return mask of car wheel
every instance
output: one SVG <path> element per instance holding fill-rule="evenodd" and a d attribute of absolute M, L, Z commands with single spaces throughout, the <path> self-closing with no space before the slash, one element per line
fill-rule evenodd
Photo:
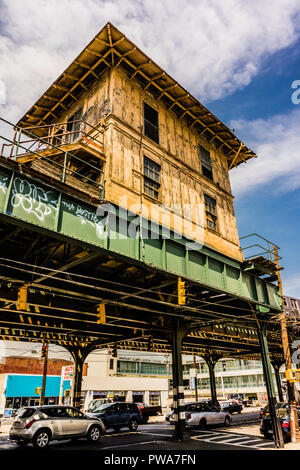
<path fill-rule="evenodd" d="M 224 421 L 225 426 L 228 426 L 226 427 L 230 426 L 231 420 L 229 416 L 226 416 L 225 419 L 225 423 Z"/>
<path fill-rule="evenodd" d="M 203 430 L 206 429 L 206 421 L 205 419 L 201 419 L 199 423 L 199 429 Z"/>
<path fill-rule="evenodd" d="M 87 437 L 90 442 L 97 443 L 101 436 L 101 430 L 99 426 L 95 425 L 94 425 L 92 426 L 91 426 L 88 432 Z"/>
<path fill-rule="evenodd" d="M 132 419 L 132 420 L 129 425 L 129 430 L 132 431 L 132 432 L 137 430 L 138 428 L 138 423 L 136 419 Z"/>
<path fill-rule="evenodd" d="M 32 440 L 33 446 L 37 448 L 43 449 L 44 448 L 49 444 L 50 440 L 50 432 L 46 429 L 42 429 L 38 431 L 37 431 Z"/>

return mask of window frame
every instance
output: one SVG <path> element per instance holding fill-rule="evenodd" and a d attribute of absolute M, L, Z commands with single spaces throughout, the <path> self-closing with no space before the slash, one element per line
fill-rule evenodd
<path fill-rule="evenodd" d="M 211 155 L 210 151 L 206 149 L 203 145 L 199 144 L 198 145 L 198 153 L 201 166 L 202 175 L 209 179 L 210 181 L 214 182 L 214 176 Z M 208 158 L 209 162 L 205 160 L 204 155 L 208 156 Z M 206 173 L 209 171 L 210 175 Z"/>
<path fill-rule="evenodd" d="M 153 107 L 153 106 L 149 104 L 145 101 L 143 101 L 143 134 L 152 141 L 159 145 L 160 141 L 159 136 L 159 115 L 158 110 Z M 157 115 L 157 125 L 145 118 L 145 108 L 147 107 L 154 111 Z M 156 128 L 157 136 L 157 140 L 146 133 L 146 126 L 145 124 L 146 122 L 152 127 Z"/>
<path fill-rule="evenodd" d="M 161 180 L 160 175 L 161 169 L 161 165 L 147 156 L 148 155 L 144 155 L 143 158 L 143 193 L 148 196 L 156 200 L 160 200 Z M 154 165 L 152 170 L 150 166 L 146 167 L 145 163 L 147 162 Z M 155 176 L 157 173 L 157 178 L 151 176 L 151 171 Z M 147 169 L 149 173 L 145 171 Z M 146 189 L 148 186 L 149 190 Z M 152 191 L 152 194 L 149 192 Z M 155 166 L 157 167 L 155 170 Z"/>
<path fill-rule="evenodd" d="M 208 194 L 204 192 L 204 203 L 206 219 L 206 228 L 207 228 L 215 232 L 218 232 L 218 223 L 217 204 L 217 200 Z M 214 209 L 215 210 L 210 210 L 210 208 L 207 203 L 207 199 L 209 199 L 215 202 Z M 215 227 L 210 226 L 209 223 L 213 223 Z"/>

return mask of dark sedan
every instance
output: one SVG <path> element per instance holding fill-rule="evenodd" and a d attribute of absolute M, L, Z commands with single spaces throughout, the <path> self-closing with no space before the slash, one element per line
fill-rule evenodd
<path fill-rule="evenodd" d="M 290 441 L 291 437 L 290 430 L 290 425 L 289 408 L 287 403 L 282 403 L 283 407 L 278 407 L 278 415 L 280 419 L 281 427 L 284 440 L 286 442 Z M 271 418 L 269 411 L 267 411 L 261 415 L 260 433 L 264 435 L 264 437 L 269 438 L 273 436 L 273 430 Z M 297 404 L 298 421 L 300 427 L 300 407 Z"/>
<path fill-rule="evenodd" d="M 229 412 L 231 414 L 235 412 L 237 412 L 239 415 L 244 407 L 239 403 L 234 401 L 226 401 L 228 402 L 221 403 L 221 410 Z"/>

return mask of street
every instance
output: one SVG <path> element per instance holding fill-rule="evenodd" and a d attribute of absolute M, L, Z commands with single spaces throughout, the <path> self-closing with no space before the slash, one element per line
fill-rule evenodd
<path fill-rule="evenodd" d="M 239 450 L 253 450 L 274 449 L 274 444 L 272 440 L 268 440 L 255 434 L 248 434 L 245 430 L 238 432 L 241 426 L 247 430 L 247 424 L 255 422 L 255 430 L 259 428 L 259 423 L 257 411 L 233 416 L 232 425 L 227 428 L 221 427 L 209 428 L 205 430 L 188 430 L 187 435 L 191 437 L 182 443 L 171 441 L 173 426 L 165 422 L 157 422 L 139 426 L 138 432 L 130 432 L 126 429 L 117 433 L 110 431 L 100 439 L 99 443 L 91 445 L 84 439 L 59 441 L 51 442 L 48 448 L 50 450 L 109 450 L 117 452 L 120 450 L 157 450 Z M 31 444 L 21 449 L 14 443 L 9 441 L 7 436 L 3 436 L 0 440 L 0 450 L 8 450 L 22 452 L 29 452 L 35 450 Z"/>

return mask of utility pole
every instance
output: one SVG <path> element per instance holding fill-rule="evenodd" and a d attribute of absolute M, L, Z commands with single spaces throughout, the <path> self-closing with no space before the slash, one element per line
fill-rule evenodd
<path fill-rule="evenodd" d="M 40 398 L 40 406 L 44 406 L 45 396 L 46 381 L 47 373 L 48 353 L 48 344 L 46 344 L 42 346 L 42 351 L 41 356 L 44 357 L 43 375 L 42 388 Z"/>
<path fill-rule="evenodd" d="M 287 378 L 287 386 L 289 407 L 290 419 L 290 424 L 291 442 L 300 442 L 298 418 L 296 403 L 294 383 Z M 292 368 L 292 362 L 289 344 L 285 313 L 285 308 L 283 303 L 283 310 L 280 315 L 281 331 L 286 371 Z M 282 299 L 283 299 L 283 293 L 282 282 L 280 272 L 279 260 L 278 251 L 278 247 L 274 245 L 274 251 L 275 261 L 277 269 L 277 275 L 278 285 Z"/>
<path fill-rule="evenodd" d="M 198 391 L 197 374 L 197 368 L 196 355 L 193 356 L 193 357 L 195 373 L 195 399 L 197 403 L 198 401 Z"/>

